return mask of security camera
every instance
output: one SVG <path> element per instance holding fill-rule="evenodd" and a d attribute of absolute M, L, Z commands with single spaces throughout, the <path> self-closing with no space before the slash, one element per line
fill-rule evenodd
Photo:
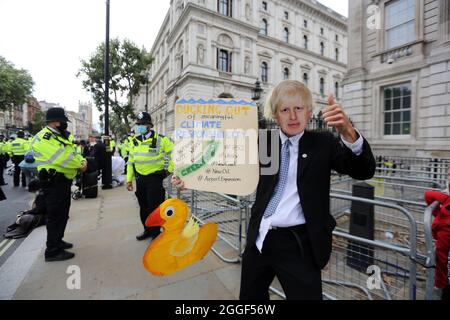
<path fill-rule="evenodd" d="M 394 59 L 393 58 L 389 58 L 387 61 L 388 64 L 392 64 L 394 61 Z"/>

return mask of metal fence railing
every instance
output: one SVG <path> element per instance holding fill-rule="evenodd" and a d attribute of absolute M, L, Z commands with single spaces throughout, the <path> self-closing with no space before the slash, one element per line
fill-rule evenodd
<path fill-rule="evenodd" d="M 351 197 L 354 179 L 334 173 L 331 180 L 330 211 L 337 221 L 337 227 L 333 234 L 333 251 L 328 265 L 323 271 L 322 275 L 324 299 L 357 299 L 380 300 L 429 299 L 432 295 L 434 280 L 434 250 L 431 235 L 431 209 L 424 204 L 423 193 L 428 190 L 438 190 L 443 187 L 448 163 L 444 161 L 428 161 L 431 159 L 416 159 L 390 157 L 381 159 L 383 163 L 378 164 L 376 176 L 367 182 L 375 187 L 375 200 Z M 177 192 L 166 182 L 166 188 L 169 196 L 182 198 L 190 207 L 192 214 L 201 224 L 209 222 L 217 223 L 219 228 L 218 239 L 212 250 L 223 261 L 231 263 L 240 263 L 243 250 L 245 246 L 246 232 L 250 215 L 250 209 L 254 201 L 254 194 L 248 197 L 237 197 L 215 193 L 188 190 Z M 351 201 L 357 201 L 374 205 L 375 230 L 374 239 L 366 239 L 349 234 Z M 349 257 L 356 256 L 368 258 L 381 272 L 380 287 L 369 291 L 367 284 L 368 274 L 366 268 L 357 268 L 349 263 Z M 281 287 L 275 282 L 270 289 L 272 293 L 280 297 L 284 297 Z M 385 164 L 386 161 L 397 161 L 395 166 Z"/>

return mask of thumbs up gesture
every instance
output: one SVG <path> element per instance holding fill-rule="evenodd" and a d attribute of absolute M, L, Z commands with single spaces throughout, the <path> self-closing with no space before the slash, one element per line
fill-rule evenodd
<path fill-rule="evenodd" d="M 322 110 L 322 116 L 325 122 L 328 126 L 336 128 L 338 132 L 344 139 L 346 141 L 350 143 L 354 143 L 358 139 L 358 135 L 347 116 L 340 105 L 336 103 L 333 95 L 328 95 L 328 106 Z"/>

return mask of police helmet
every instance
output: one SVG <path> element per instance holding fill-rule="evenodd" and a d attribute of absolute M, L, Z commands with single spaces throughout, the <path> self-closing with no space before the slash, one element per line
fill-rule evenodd
<path fill-rule="evenodd" d="M 70 122 L 70 121 L 66 115 L 65 110 L 62 108 L 49 108 L 46 114 L 46 122 Z"/>
<path fill-rule="evenodd" d="M 150 114 L 146 112 L 141 112 L 137 114 L 137 119 L 136 124 L 141 125 L 152 125 L 152 122 Z"/>

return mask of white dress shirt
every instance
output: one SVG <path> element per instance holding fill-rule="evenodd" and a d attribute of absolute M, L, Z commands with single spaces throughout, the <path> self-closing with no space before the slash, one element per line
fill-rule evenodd
<path fill-rule="evenodd" d="M 256 245 L 259 251 L 262 252 L 263 243 L 268 232 L 272 227 L 288 227 L 305 224 L 306 222 L 301 204 L 297 187 L 297 173 L 298 163 L 299 141 L 305 132 L 303 132 L 290 138 L 287 137 L 280 129 L 280 135 L 282 146 L 289 139 L 291 143 L 290 148 L 290 155 L 288 179 L 280 202 L 274 214 L 267 218 L 263 218 L 260 224 L 259 233 L 256 241 Z M 342 142 L 356 155 L 359 156 L 363 150 L 363 139 L 357 130 L 359 137 L 357 141 L 352 144 L 345 141 L 341 135 Z"/>

